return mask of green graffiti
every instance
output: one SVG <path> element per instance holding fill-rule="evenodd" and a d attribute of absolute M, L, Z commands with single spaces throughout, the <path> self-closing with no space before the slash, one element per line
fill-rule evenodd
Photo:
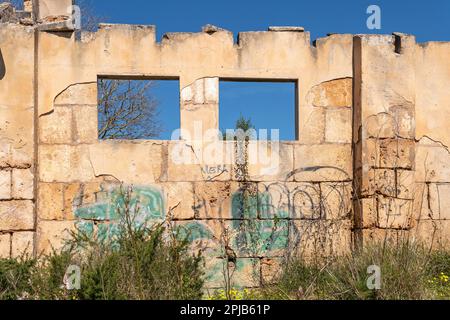
<path fill-rule="evenodd" d="M 232 212 L 232 217 L 237 220 L 232 220 L 232 227 L 237 233 L 234 244 L 240 253 L 245 254 L 258 254 L 256 255 L 266 254 L 272 251 L 287 248 L 289 239 L 288 234 L 289 224 L 287 220 L 282 220 L 290 215 L 285 208 L 275 208 L 272 204 L 272 199 L 270 193 L 266 192 L 255 195 L 244 195 L 242 191 L 233 195 Z M 256 219 L 259 210 L 262 218 L 266 218 L 270 216 L 275 218 L 268 220 L 262 220 Z"/>
<path fill-rule="evenodd" d="M 163 200 L 160 191 L 149 187 L 141 187 L 133 189 L 131 197 L 128 204 L 130 212 L 138 212 L 138 218 L 140 222 L 144 222 L 149 219 L 164 219 L 165 216 Z M 111 221 L 118 220 L 120 212 L 125 209 L 125 197 L 121 188 L 116 188 L 108 192 L 105 202 L 101 203 L 101 202 L 90 206 L 78 208 L 75 212 L 77 218 L 89 220 L 107 220 Z"/>
<path fill-rule="evenodd" d="M 94 233 L 94 223 L 91 221 L 77 221 L 75 224 L 76 229 L 79 230 L 85 235 L 89 237 L 92 237 Z"/>
<path fill-rule="evenodd" d="M 288 247 L 289 233 L 288 210 L 284 208 L 278 208 L 274 206 L 272 197 L 269 192 L 256 192 L 255 195 L 239 191 L 232 195 L 231 200 L 232 220 L 229 222 L 232 234 L 229 245 L 233 248 L 238 256 L 263 256 Z M 92 236 L 96 233 L 98 241 L 104 242 L 113 239 L 120 231 L 120 216 L 127 210 L 135 213 L 134 222 L 136 226 L 150 223 L 161 222 L 165 220 L 164 202 L 162 194 L 158 189 L 151 187 L 134 187 L 127 200 L 122 186 L 108 190 L 102 190 L 102 198 L 96 203 L 75 209 L 75 217 L 79 220 L 76 224 L 78 229 L 87 235 Z M 214 237 L 214 232 L 203 221 L 187 221 L 187 222 L 175 224 L 174 231 L 179 238 L 193 244 L 203 240 L 216 242 L 218 239 Z M 216 282 L 223 278 L 224 265 L 228 262 L 224 258 L 223 247 L 218 244 L 204 252 L 211 263 L 206 270 L 206 282 Z M 250 267 L 252 258 L 238 258 L 235 262 L 235 275 L 244 274 Z"/>
<path fill-rule="evenodd" d="M 258 210 L 258 196 L 248 195 L 244 192 L 240 191 L 233 194 L 232 199 L 232 215 L 234 219 L 256 219 Z"/>
<path fill-rule="evenodd" d="M 260 214 L 261 218 L 265 219 L 274 218 L 285 219 L 289 218 L 289 211 L 288 206 L 282 207 L 277 207 L 273 205 L 273 201 L 272 196 L 269 192 L 264 192 L 259 194 L 258 195 L 258 210 Z"/>
<path fill-rule="evenodd" d="M 114 237 L 119 231 L 120 216 L 127 211 L 133 215 L 133 222 L 137 227 L 151 222 L 162 221 L 165 217 L 164 204 L 161 192 L 155 188 L 149 187 L 137 187 L 132 190 L 129 199 L 124 195 L 124 191 L 120 186 L 107 192 L 102 201 L 96 203 L 88 206 L 80 207 L 75 210 L 75 216 L 78 220 L 77 225 L 78 230 L 88 235 L 94 235 L 94 223 L 91 221 L 97 221 L 97 236 L 99 241 L 105 241 Z"/>
<path fill-rule="evenodd" d="M 198 222 L 189 222 L 189 223 L 182 225 L 180 225 L 176 226 L 175 231 L 180 240 L 187 240 L 188 242 L 192 242 L 196 240 L 205 239 L 212 239 L 213 235 L 211 231 L 206 227 L 202 224 Z"/>

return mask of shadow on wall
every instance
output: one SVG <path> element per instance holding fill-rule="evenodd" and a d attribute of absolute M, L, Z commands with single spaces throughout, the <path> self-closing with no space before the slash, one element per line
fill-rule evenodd
<path fill-rule="evenodd" d="M 1 48 L 0 50 L 0 79 L 1 81 L 4 77 L 6 73 L 6 68 L 2 54 Z"/>

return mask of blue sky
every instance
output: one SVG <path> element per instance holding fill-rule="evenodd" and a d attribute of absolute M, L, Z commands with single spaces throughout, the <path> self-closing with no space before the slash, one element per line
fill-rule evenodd
<path fill-rule="evenodd" d="M 275 1 L 255 0 L 198 0 L 184 1 L 166 0 L 162 1 L 148 0 L 92 0 L 93 7 L 96 14 L 104 18 L 105 22 L 156 25 L 158 41 L 165 32 L 199 32 L 203 25 L 210 23 L 232 31 L 236 35 L 241 31 L 265 30 L 272 25 L 289 25 L 302 26 L 311 33 L 312 40 L 330 33 L 377 33 L 390 34 L 395 31 L 414 34 L 418 42 L 433 41 L 450 41 L 450 0 L 378 0 L 279 0 Z M 293 86 L 289 84 L 255 84 L 247 83 L 236 85 L 232 83 L 222 83 L 220 89 L 220 128 L 233 128 L 235 120 L 241 115 L 251 118 L 256 128 L 280 128 L 281 139 L 286 140 L 294 139 L 294 93 Z M 178 86 L 177 82 L 161 83 L 153 91 L 160 103 L 161 119 L 166 129 L 160 137 L 168 140 L 171 131 L 179 126 Z M 367 15 L 366 10 L 371 3 L 381 7 L 381 30 L 369 30 L 366 26 Z"/>

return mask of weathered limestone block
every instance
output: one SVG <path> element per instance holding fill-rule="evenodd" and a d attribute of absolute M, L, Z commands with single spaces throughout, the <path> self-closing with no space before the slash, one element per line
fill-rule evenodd
<path fill-rule="evenodd" d="M 295 185 L 291 183 L 284 182 L 274 182 L 258 183 L 258 211 L 260 219 L 267 219 L 284 218 L 284 219 L 295 216 L 296 213 L 292 202 Z M 312 210 L 314 207 L 314 203 L 312 202 L 304 205 L 307 209 Z M 311 189 L 313 189 L 313 185 L 311 183 Z M 302 213 L 300 209 L 299 215 Z M 319 216 L 320 214 L 320 207 L 319 209 Z"/>
<path fill-rule="evenodd" d="M 68 87 L 55 98 L 54 105 L 97 105 L 97 82 L 89 83 L 73 84 Z"/>
<path fill-rule="evenodd" d="M 248 158 L 248 179 L 252 181 L 283 181 L 292 180 L 292 173 L 294 168 L 293 163 L 293 152 L 294 148 L 293 145 L 285 143 L 279 143 L 259 141 L 250 141 L 247 146 Z"/>
<path fill-rule="evenodd" d="M 29 147 L 26 143 L 18 146 L 16 146 L 0 138 L 1 143 L 0 144 L 0 168 L 29 168 L 33 165 L 33 160 L 32 153 L 25 150 Z"/>
<path fill-rule="evenodd" d="M 175 221 L 173 224 L 173 228 L 177 235 L 180 239 L 189 241 L 192 252 L 196 252 L 201 251 L 204 257 L 211 257 L 215 258 L 224 256 L 224 242 L 230 232 L 228 232 L 227 227 L 228 225 L 219 220 L 193 220 L 189 221 Z"/>
<path fill-rule="evenodd" d="M 419 182 L 448 182 L 450 175 L 450 154 L 448 150 L 441 146 L 425 145 L 421 142 L 416 149 L 416 157 L 415 161 L 416 167 L 415 176 L 415 180 Z"/>
<path fill-rule="evenodd" d="M 204 78 L 196 80 L 193 84 L 185 87 L 181 90 L 181 103 L 205 104 L 217 104 L 218 102 L 219 79 L 216 77 L 211 78 Z"/>
<path fill-rule="evenodd" d="M 113 177 L 119 181 L 124 181 L 129 184 L 141 185 L 145 185 L 159 180 L 162 174 L 162 163 L 164 158 L 163 151 L 163 142 L 141 141 L 139 143 L 115 140 L 113 141 L 103 141 L 97 144 L 88 146 L 88 155 L 85 155 L 86 159 L 90 160 L 91 167 L 96 176 L 109 176 Z M 126 161 L 117 161 L 117 159 L 126 159 Z"/>
<path fill-rule="evenodd" d="M 319 219 L 324 214 L 321 210 L 321 203 L 320 192 L 318 192 L 320 188 L 317 184 L 311 184 L 305 183 L 299 184 L 294 182 L 288 184 L 291 191 L 291 198 L 292 210 L 289 218 L 296 219 Z"/>
<path fill-rule="evenodd" d="M 181 94 L 180 125 L 182 130 L 181 134 L 182 138 L 188 140 L 188 141 L 204 139 L 209 140 L 218 140 L 218 127 L 219 126 L 218 119 L 219 112 L 218 111 L 218 78 L 203 78 L 197 80 L 191 85 L 186 87 L 181 90 Z"/>
<path fill-rule="evenodd" d="M 395 132 L 396 136 L 408 139 L 415 139 L 415 121 L 414 106 L 406 104 L 407 105 L 395 105 L 389 108 L 394 117 L 394 124 Z"/>
<path fill-rule="evenodd" d="M 0 200 L 6 200 L 11 199 L 11 171 L 9 170 L 0 170 Z"/>
<path fill-rule="evenodd" d="M 229 229 L 232 230 L 232 238 L 231 246 L 236 253 L 238 257 L 281 257 L 285 255 L 289 247 L 289 221 L 284 219 L 278 220 L 268 220 L 249 219 L 245 220 L 234 220 L 229 222 Z"/>
<path fill-rule="evenodd" d="M 236 260 L 236 264 L 228 263 L 225 259 L 215 258 L 210 258 L 205 261 L 206 278 L 205 289 L 223 289 L 226 285 L 225 279 L 229 279 L 229 284 L 233 287 L 256 287 L 260 285 L 260 259 L 254 258 L 239 258 Z"/>
<path fill-rule="evenodd" d="M 344 109 L 330 109 L 326 111 L 326 119 L 325 138 L 326 142 L 335 143 L 350 143 L 352 139 L 352 111 L 349 107 Z"/>
<path fill-rule="evenodd" d="M 413 222 L 412 200 L 408 200 L 386 197 L 380 196 L 377 198 L 378 204 L 378 226 L 382 228 L 405 229 L 411 227 Z"/>
<path fill-rule="evenodd" d="M 12 243 L 11 254 L 13 258 L 16 258 L 24 256 L 24 255 L 30 257 L 32 256 L 34 247 L 34 232 L 16 232 L 12 234 L 11 243 Z"/>
<path fill-rule="evenodd" d="M 31 169 L 12 169 L 12 197 L 15 199 L 28 199 L 30 200 L 34 198 L 34 175 Z"/>
<path fill-rule="evenodd" d="M 199 79 L 201 80 L 197 80 L 194 84 L 194 104 L 201 104 L 205 103 L 204 83 L 204 79 Z"/>
<path fill-rule="evenodd" d="M 39 219 L 44 220 L 62 220 L 66 217 L 64 216 L 63 193 L 63 184 L 59 183 L 39 183 L 38 188 L 38 215 Z"/>
<path fill-rule="evenodd" d="M 337 255 L 348 253 L 351 247 L 352 235 L 352 224 L 351 220 L 339 220 L 335 221 L 329 220 L 304 220 L 292 222 L 290 233 L 290 248 L 294 248 L 300 257 L 304 258 L 309 261 L 313 259 L 322 260 Z"/>
<path fill-rule="evenodd" d="M 403 140 L 400 139 L 396 140 L 385 140 L 381 141 L 379 145 L 380 149 L 380 167 L 391 167 L 406 168 L 410 169 L 414 167 L 415 146 L 415 142 L 411 140 Z"/>
<path fill-rule="evenodd" d="M 98 110 L 97 106 L 74 106 L 73 109 L 74 131 L 74 135 L 73 139 L 75 143 L 94 143 L 98 141 Z"/>
<path fill-rule="evenodd" d="M 289 224 L 287 220 L 276 221 L 274 220 L 260 220 L 255 217 L 250 217 L 246 219 L 228 220 L 211 219 L 207 220 L 177 221 L 175 225 L 181 238 L 185 238 L 189 240 L 194 251 L 202 250 L 203 256 L 210 257 L 224 257 L 226 254 L 226 245 L 238 257 L 282 257 L 288 247 L 289 243 Z"/>
<path fill-rule="evenodd" d="M 257 184 L 259 193 L 258 198 L 258 208 L 260 219 L 288 218 L 293 219 L 317 219 L 321 218 L 321 207 L 320 188 L 319 184 L 290 182 L 269 182 Z"/>
<path fill-rule="evenodd" d="M 180 113 L 180 117 L 181 137 L 185 140 L 189 141 L 196 140 L 208 140 L 213 141 L 219 139 L 220 133 L 218 130 L 219 125 L 218 110 L 218 104 L 185 104 L 181 106 Z"/>
<path fill-rule="evenodd" d="M 49 146 L 41 145 L 39 149 L 39 162 L 40 166 L 39 173 L 41 181 L 49 182 L 64 181 L 70 181 L 73 177 L 75 180 L 75 166 L 72 166 L 72 159 L 73 147 L 68 146 L 64 145 L 53 145 Z"/>
<path fill-rule="evenodd" d="M 412 231 L 414 236 L 418 239 L 424 242 L 434 249 L 447 249 L 449 245 L 450 224 L 450 220 L 438 220 L 436 221 L 432 220 L 422 220 L 418 222 L 417 229 Z"/>
<path fill-rule="evenodd" d="M 194 184 L 195 204 L 196 217 L 200 219 L 209 219 L 213 218 L 218 219 L 232 219 L 233 197 L 236 192 L 239 192 L 239 186 L 237 183 L 229 182 L 218 182 L 197 182 Z"/>
<path fill-rule="evenodd" d="M 305 31 L 304 27 L 298 26 L 269 26 L 268 31 L 275 32 L 303 32 Z"/>
<path fill-rule="evenodd" d="M 34 52 L 33 48 L 34 44 L 34 36 L 33 27 L 26 27 L 16 24 L 3 23 L 0 28 L 0 46 L 1 50 L 0 55 L 0 168 L 24 167 L 28 167 L 32 164 L 34 146 L 33 95 Z"/>
<path fill-rule="evenodd" d="M 389 112 L 383 112 L 367 117 L 363 125 L 365 132 L 365 137 L 379 139 L 395 138 L 414 139 L 414 119 L 413 108 L 406 107 L 399 105 L 401 106 L 394 106 L 390 107 Z"/>
<path fill-rule="evenodd" d="M 232 184 L 231 206 L 231 217 L 234 219 L 256 219 L 258 216 L 258 211 L 261 204 L 261 198 L 258 192 L 258 187 L 256 183 L 240 183 L 240 185 Z"/>
<path fill-rule="evenodd" d="M 372 196 L 378 193 L 386 196 L 393 197 L 397 196 L 396 171 L 392 169 L 368 169 L 367 175 L 363 178 L 362 193 L 366 195 Z M 365 180 L 364 178 L 366 177 L 368 178 Z"/>
<path fill-rule="evenodd" d="M 313 107 L 309 113 L 305 115 L 305 120 L 302 124 L 300 129 L 299 142 L 306 144 L 322 144 L 325 140 L 325 108 L 317 107 Z"/>
<path fill-rule="evenodd" d="M 204 93 L 205 101 L 208 103 L 218 103 L 219 95 L 219 80 L 216 76 L 216 78 L 204 78 Z"/>
<path fill-rule="evenodd" d="M 0 234 L 0 258 L 8 258 L 10 257 L 11 245 L 11 236 L 8 232 L 7 234 Z"/>
<path fill-rule="evenodd" d="M 232 160 L 234 156 L 234 151 L 233 142 L 227 142 L 217 141 L 206 144 L 192 144 L 182 141 L 170 142 L 168 147 L 167 174 L 167 181 L 226 181 L 231 180 L 232 168 Z"/>
<path fill-rule="evenodd" d="M 450 184 L 438 184 L 431 183 L 427 184 L 419 184 L 416 188 L 415 197 L 415 210 L 416 218 L 422 220 L 450 220 Z"/>
<path fill-rule="evenodd" d="M 343 181 L 352 179 L 352 152 L 350 144 L 323 144 L 319 145 L 294 145 L 294 163 L 295 181 Z"/>
<path fill-rule="evenodd" d="M 397 194 L 396 196 L 399 198 L 406 199 L 413 199 L 414 197 L 414 189 L 415 185 L 414 178 L 414 171 L 397 169 L 396 172 Z"/>
<path fill-rule="evenodd" d="M 74 223 L 71 221 L 39 221 L 37 229 L 37 244 L 36 242 L 37 255 L 42 253 L 47 254 L 52 252 L 52 249 L 59 250 L 63 248 L 67 240 L 70 239 L 70 231 L 74 231 Z"/>
<path fill-rule="evenodd" d="M 394 245 L 395 246 L 403 243 L 407 240 L 413 240 L 409 237 L 410 231 L 405 230 L 387 229 L 377 229 L 373 228 L 371 229 L 366 229 L 362 230 L 362 235 L 363 243 L 362 243 L 364 247 L 374 246 L 381 243 Z"/>
<path fill-rule="evenodd" d="M 188 103 L 193 101 L 194 99 L 194 88 L 191 84 L 191 86 L 188 86 L 182 89 L 180 95 L 181 102 Z"/>
<path fill-rule="evenodd" d="M 63 201 L 64 209 L 64 213 L 65 219 L 70 220 L 74 220 L 75 218 L 74 212 L 78 207 L 83 206 L 90 205 L 95 203 L 97 199 L 96 198 L 97 193 L 102 192 L 102 187 L 100 182 L 90 182 L 86 183 L 72 183 L 63 185 L 64 203 Z"/>
<path fill-rule="evenodd" d="M 386 139 L 380 140 L 370 139 L 365 141 L 365 148 L 363 152 L 363 162 L 369 166 L 385 168 L 393 168 L 412 169 L 414 168 L 415 152 L 415 143 L 413 140 L 399 139 Z"/>
<path fill-rule="evenodd" d="M 84 145 L 75 146 L 61 145 L 40 145 L 39 156 L 40 171 L 39 169 L 40 180 L 44 182 L 60 182 L 83 181 L 88 181 L 94 178 L 93 164 L 97 158 L 93 158 L 88 146 Z M 114 160 L 114 157 L 109 158 Z M 115 163 L 121 163 L 116 161 Z"/>
<path fill-rule="evenodd" d="M 349 219 L 351 214 L 352 206 L 352 182 L 326 182 L 320 184 L 321 198 L 321 210 L 322 212 L 321 217 L 325 219 L 330 220 Z"/>
<path fill-rule="evenodd" d="M 39 118 L 40 123 L 39 128 L 39 138 L 41 143 L 52 144 L 70 144 L 72 141 L 72 107 L 55 107 L 51 113 L 43 115 Z"/>
<path fill-rule="evenodd" d="M 312 104 L 317 107 L 352 107 L 352 78 L 344 78 L 342 79 L 337 79 L 324 82 L 314 87 L 308 94 L 308 95 L 312 101 Z"/>
<path fill-rule="evenodd" d="M 33 202 L 28 200 L 13 200 L 15 201 L 0 202 L 0 230 L 5 231 L 11 231 L 32 230 L 34 226 Z"/>
<path fill-rule="evenodd" d="M 189 182 L 170 182 L 161 184 L 164 195 L 166 210 L 171 218 L 175 220 L 186 220 L 193 219 L 195 214 L 194 201 L 194 192 L 193 183 Z"/>
<path fill-rule="evenodd" d="M 384 112 L 378 114 L 370 116 L 366 119 L 363 125 L 365 132 L 365 137 L 368 138 L 382 139 L 389 138 L 396 138 L 396 130 L 395 119 L 391 114 Z"/>
<path fill-rule="evenodd" d="M 367 198 L 355 199 L 355 206 L 354 204 L 356 214 L 362 213 L 364 216 L 355 216 L 355 223 L 356 221 L 359 228 L 373 228 L 377 226 L 378 220 L 378 206 L 376 197 L 370 197 L 372 198 Z"/>
<path fill-rule="evenodd" d="M 439 198 L 439 219 L 443 219 L 450 220 L 450 184 L 440 184 L 437 186 Z"/>
<path fill-rule="evenodd" d="M 429 219 L 430 217 L 428 197 L 429 191 L 429 185 L 425 183 L 415 183 L 414 186 L 413 212 L 413 218 L 417 220 L 425 219 Z"/>
<path fill-rule="evenodd" d="M 262 283 L 267 284 L 271 284 L 276 283 L 276 282 L 282 271 L 282 268 L 283 260 L 279 258 L 264 258 L 260 260 L 261 266 L 261 279 Z"/>

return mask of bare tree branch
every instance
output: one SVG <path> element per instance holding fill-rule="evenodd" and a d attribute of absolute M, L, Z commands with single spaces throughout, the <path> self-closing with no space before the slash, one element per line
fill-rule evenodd
<path fill-rule="evenodd" d="M 159 116 L 158 103 L 150 94 L 151 90 L 155 86 L 155 81 L 144 80 L 140 81 L 124 80 L 116 80 L 100 79 L 98 82 L 99 102 L 99 139 L 146 139 L 158 137 L 162 129 L 158 116 Z"/>
<path fill-rule="evenodd" d="M 151 90 L 154 86 L 156 82 L 145 80 L 140 81 L 122 80 L 114 80 L 100 79 L 98 82 L 98 114 L 99 126 L 98 137 L 101 139 L 145 139 L 156 138 L 161 133 L 162 129 L 159 119 L 158 103 L 151 95 Z M 76 0 L 75 4 L 80 6 L 82 31 L 95 32 L 98 28 L 98 24 L 106 19 L 95 13 L 92 0 Z"/>
<path fill-rule="evenodd" d="M 81 27 L 83 31 L 93 32 L 97 31 L 99 22 L 105 22 L 106 17 L 99 16 L 95 12 L 92 0 L 76 0 L 74 3 L 80 7 L 81 15 Z"/>

